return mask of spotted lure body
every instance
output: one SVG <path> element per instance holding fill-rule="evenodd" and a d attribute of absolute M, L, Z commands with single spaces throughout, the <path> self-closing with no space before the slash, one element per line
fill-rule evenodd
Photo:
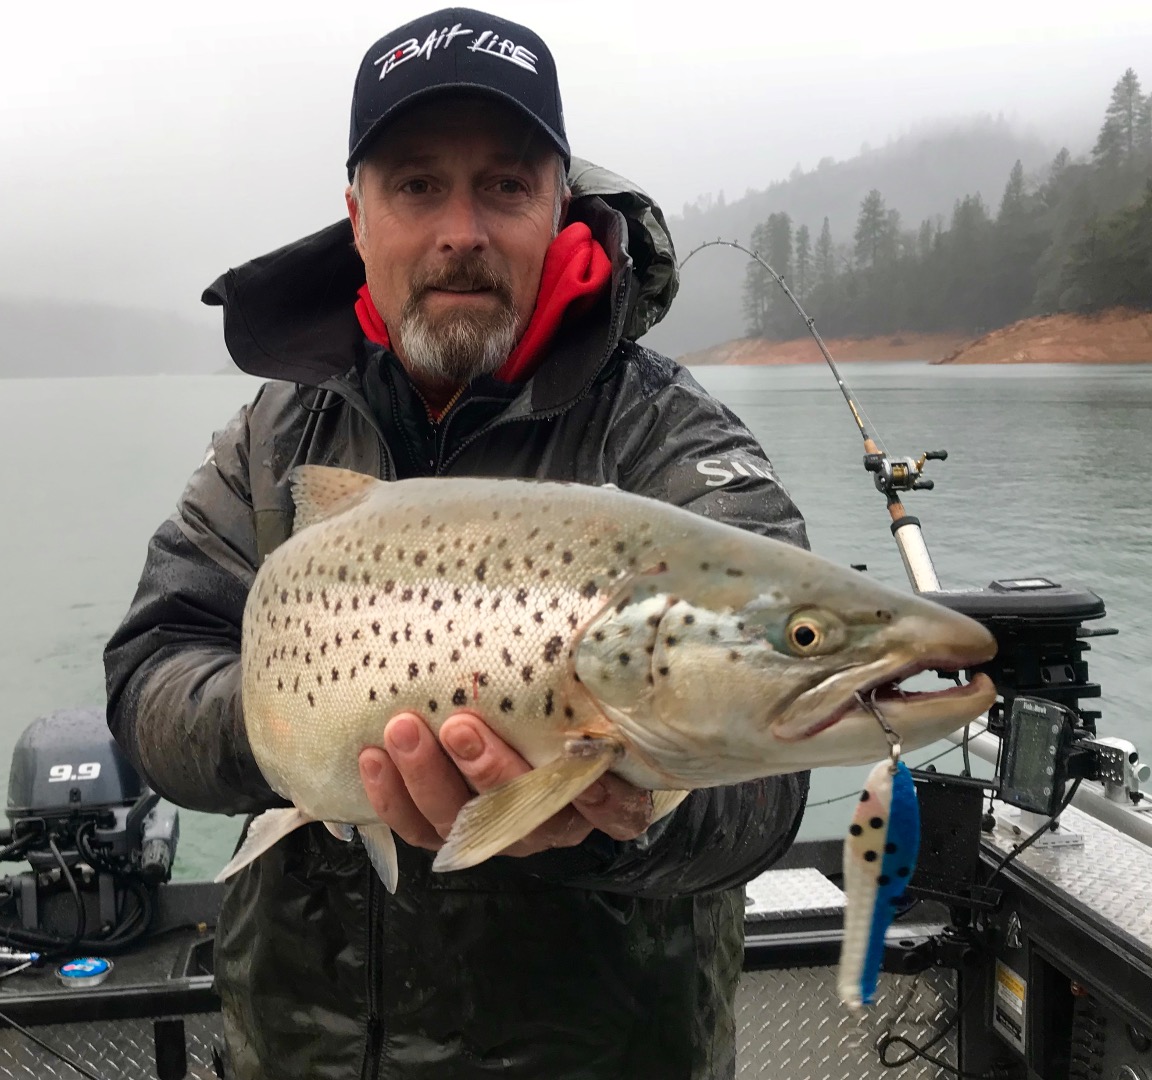
<path fill-rule="evenodd" d="M 875 766 L 868 777 L 844 843 L 843 870 L 847 903 L 838 984 L 839 998 L 854 1011 L 873 1002 L 884 953 L 885 936 L 917 862 L 920 831 L 918 803 L 912 778 L 904 763 L 885 761 Z"/>
<path fill-rule="evenodd" d="M 267 781 L 294 806 L 260 816 L 223 878 L 301 824 L 321 820 L 340 838 L 356 827 L 383 881 L 396 887 L 396 861 L 391 832 L 373 813 L 358 775 L 358 754 L 380 743 L 387 720 L 403 710 L 416 711 L 435 732 L 453 711 L 471 709 L 534 767 L 523 777 L 474 799 L 463 809 L 433 867 L 445 871 L 477 864 L 526 835 L 609 770 L 656 794 L 659 810 L 668 812 L 687 790 L 809 768 L 875 760 L 886 752 L 886 737 L 856 695 L 869 691 L 909 749 L 929 743 L 976 717 L 995 697 L 987 678 L 934 694 L 894 694 L 888 685 L 927 667 L 960 668 L 991 658 L 994 640 L 978 623 L 917 597 L 896 592 L 800 549 L 619 490 L 535 481 L 435 478 L 386 483 L 344 470 L 305 465 L 292 473 L 297 531 L 265 560 L 250 591 L 244 615 L 241 656 L 244 719 L 253 753 Z"/>

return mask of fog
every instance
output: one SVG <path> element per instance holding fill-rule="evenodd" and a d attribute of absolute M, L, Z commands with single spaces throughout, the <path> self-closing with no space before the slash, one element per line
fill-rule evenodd
<path fill-rule="evenodd" d="M 198 318 L 200 289 L 223 270 L 342 216 L 349 94 L 360 57 L 380 35 L 431 7 L 421 3 L 329 5 L 309 0 L 208 0 L 178 7 L 134 2 L 5 5 L 0 41 L 0 294 L 149 307 Z M 530 25 L 547 40 L 557 60 L 573 152 L 625 173 L 651 192 L 672 215 L 701 193 L 723 191 L 730 200 L 828 156 L 841 160 L 926 122 L 989 112 L 1085 153 L 1118 75 L 1132 65 L 1152 90 L 1152 4 L 1101 0 L 1064 15 L 1067 5 L 1014 0 L 937 7 L 903 2 L 799 4 L 711 3 L 694 11 L 636 2 L 505 0 L 488 10 Z"/>

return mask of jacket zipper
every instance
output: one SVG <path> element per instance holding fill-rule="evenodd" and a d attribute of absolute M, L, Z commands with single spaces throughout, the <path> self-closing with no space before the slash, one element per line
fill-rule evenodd
<path fill-rule="evenodd" d="M 384 1032 L 380 1009 L 378 986 L 383 967 L 383 930 L 379 888 L 374 869 L 369 865 L 367 869 L 368 886 L 367 975 L 366 1003 L 368 1015 L 366 1029 L 365 1055 L 362 1070 L 362 1080 L 378 1080 L 380 1073 Z"/>
<path fill-rule="evenodd" d="M 523 421 L 542 421 L 552 419 L 563 414 L 584 398 L 597 380 L 593 377 L 583 391 L 574 399 L 558 409 L 509 418 L 500 417 L 465 438 L 447 458 L 440 459 L 440 449 L 447 438 L 438 441 L 435 475 L 443 475 L 456 459 L 476 440 L 500 426 Z M 618 329 L 623 319 L 623 300 L 628 284 L 625 276 L 617 287 L 613 305 L 613 319 L 609 334 L 609 344 L 596 368 L 597 375 L 620 344 Z"/>

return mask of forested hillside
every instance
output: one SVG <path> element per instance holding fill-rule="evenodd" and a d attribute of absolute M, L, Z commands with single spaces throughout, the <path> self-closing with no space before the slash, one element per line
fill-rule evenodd
<path fill-rule="evenodd" d="M 1115 85 L 1092 153 L 1076 160 L 1063 148 L 1039 176 L 1031 176 L 1020 159 L 1008 170 L 996 202 L 977 190 L 956 199 L 949 215 L 912 215 L 904 203 L 877 184 L 861 200 L 850 242 L 840 242 L 831 214 L 802 217 L 776 210 L 752 229 L 748 242 L 788 283 L 825 334 L 867 336 L 901 331 L 981 333 L 1032 315 L 1071 312 L 1091 313 L 1114 307 L 1152 308 L 1152 97 L 1145 96 L 1136 72 L 1129 68 Z M 742 295 L 746 335 L 786 340 L 798 336 L 797 313 L 767 273 L 755 262 L 746 264 Z"/>
<path fill-rule="evenodd" d="M 668 220 L 681 258 L 702 241 L 721 237 L 749 244 L 753 230 L 773 213 L 785 212 L 796 227 L 807 222 L 814 242 L 827 215 L 834 244 L 850 245 L 861 202 L 873 188 L 884 192 L 890 206 L 900 206 L 907 220 L 914 221 L 950 214 L 957 196 L 978 191 L 989 201 L 998 197 L 1014 161 L 1021 160 L 1026 176 L 1044 168 L 1060 146 L 1023 133 L 1004 120 L 985 117 L 945 126 L 939 124 L 907 134 L 885 146 L 837 163 L 828 157 L 808 172 L 797 168 L 790 177 L 736 199 L 702 198 Z M 745 261 L 732 250 L 712 249 L 695 256 L 683 271 L 680 293 L 668 317 L 645 338 L 645 343 L 673 356 L 742 336 L 746 331 L 743 304 Z M 756 121 L 750 137 L 772 138 L 769 118 Z"/>

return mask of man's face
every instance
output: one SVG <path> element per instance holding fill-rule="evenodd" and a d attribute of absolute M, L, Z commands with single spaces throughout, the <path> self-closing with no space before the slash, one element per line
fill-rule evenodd
<path fill-rule="evenodd" d="M 414 375 L 435 386 L 455 385 L 501 366 L 530 321 L 538 291 L 544 258 L 554 234 L 553 224 L 558 180 L 555 153 L 529 123 L 507 107 L 481 98 L 450 98 L 415 106 L 389 127 L 361 170 L 362 203 L 358 206 L 348 189 L 348 207 L 372 300 L 388 328 L 393 349 Z"/>

